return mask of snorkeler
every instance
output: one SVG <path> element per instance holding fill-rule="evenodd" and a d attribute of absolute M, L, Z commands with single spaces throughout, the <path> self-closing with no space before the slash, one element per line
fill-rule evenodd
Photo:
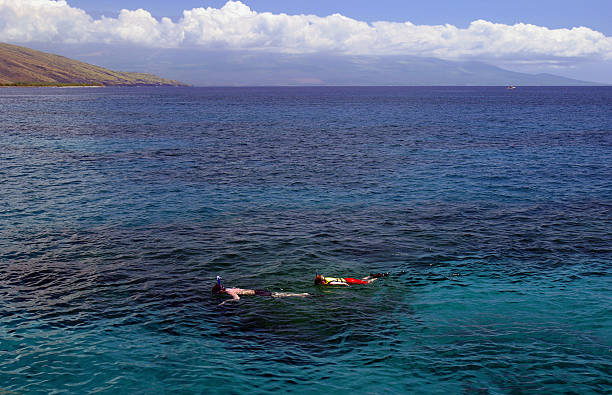
<path fill-rule="evenodd" d="M 381 277 L 385 277 L 389 275 L 389 272 L 385 273 L 371 273 L 367 276 L 361 279 L 349 278 L 340 278 L 326 277 L 322 275 L 317 273 L 315 277 L 315 285 L 331 285 L 348 286 L 354 284 L 368 284 L 372 282 Z"/>
<path fill-rule="evenodd" d="M 240 295 L 248 295 L 267 296 L 275 298 L 286 297 L 305 297 L 312 296 L 308 293 L 295 293 L 277 292 L 273 292 L 266 290 L 259 290 L 236 288 L 225 288 L 221 283 L 221 277 L 217 275 L 217 282 L 212 289 L 212 294 L 226 294 L 231 295 L 232 299 L 227 300 L 218 305 L 220 306 L 228 302 L 240 300 Z"/>

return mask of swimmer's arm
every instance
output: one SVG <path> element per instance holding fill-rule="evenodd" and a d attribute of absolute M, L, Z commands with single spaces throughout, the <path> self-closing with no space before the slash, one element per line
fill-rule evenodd
<path fill-rule="evenodd" d="M 232 299 L 229 299 L 225 301 L 218 305 L 219 306 L 221 306 L 225 304 L 226 303 L 240 300 L 240 298 L 238 294 L 233 292 L 227 292 L 228 295 L 232 296 Z"/>
<path fill-rule="evenodd" d="M 345 286 L 349 286 L 349 284 L 348 283 L 335 281 L 332 281 L 327 284 L 328 285 L 336 285 Z"/>

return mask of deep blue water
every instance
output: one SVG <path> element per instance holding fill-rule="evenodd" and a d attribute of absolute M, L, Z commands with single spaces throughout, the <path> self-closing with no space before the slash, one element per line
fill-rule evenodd
<path fill-rule="evenodd" d="M 476 394 L 607 393 L 612 387 L 612 88 L 437 88 L 4 88 L 0 94 L 0 392 L 35 393 L 344 393 L 447 393 Z M 250 297 L 219 307 L 223 299 L 209 293 L 217 274 L 230 286 L 314 293 L 317 297 L 297 299 Z M 372 271 L 390 271 L 390 277 L 362 287 L 320 289 L 312 285 L 316 269 L 326 275 L 360 277 Z"/>

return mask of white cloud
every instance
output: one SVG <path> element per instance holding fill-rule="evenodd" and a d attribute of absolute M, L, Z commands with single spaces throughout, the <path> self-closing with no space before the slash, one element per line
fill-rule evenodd
<path fill-rule="evenodd" d="M 18 42 L 97 43 L 128 43 L 153 47 L 176 48 L 181 47 L 209 49 L 263 50 L 290 53 L 334 52 L 355 55 L 413 55 L 454 59 L 509 59 L 519 61 L 527 61 L 612 59 L 612 38 L 588 28 L 554 29 L 526 24 L 506 25 L 480 20 L 472 22 L 468 28 L 461 29 L 451 25 L 415 25 L 411 23 L 382 22 L 366 23 L 337 14 L 326 16 L 258 13 L 239 1 L 229 1 L 221 8 L 196 8 L 184 11 L 181 19 L 175 22 L 167 18 L 156 19 L 146 10 L 122 10 L 117 18 L 94 19 L 82 10 L 72 7 L 65 0 L 0 0 L 0 41 Z"/>

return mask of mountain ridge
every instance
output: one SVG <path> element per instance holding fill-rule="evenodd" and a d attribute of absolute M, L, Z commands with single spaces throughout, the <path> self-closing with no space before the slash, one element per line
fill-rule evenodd
<path fill-rule="evenodd" d="M 121 72 L 112 70 L 66 57 L 21 46 L 5 43 L 0 43 L 0 85 L 9 86 L 80 86 L 84 85 L 103 86 L 187 86 L 178 81 L 162 78 L 152 74 L 133 72 Z"/>
<path fill-rule="evenodd" d="M 510 85 L 533 86 L 600 86 L 604 84 L 573 79 L 551 74 L 531 74 L 512 71 L 480 61 L 451 61 L 434 58 L 398 55 L 392 56 L 353 56 L 331 53 L 303 54 L 291 54 L 244 51 L 165 49 L 150 50 L 139 48 L 102 45 L 85 47 L 64 45 L 61 51 L 90 62 L 97 62 L 112 68 L 146 69 L 158 74 L 168 75 L 196 86 L 506 86 Z"/>
<path fill-rule="evenodd" d="M 475 60 L 452 61 L 433 58 L 399 55 L 389 56 L 353 56 L 331 53 L 305 54 L 290 54 L 249 51 L 166 49 L 155 49 L 124 45 L 96 44 L 66 44 L 28 43 L 39 51 L 58 53 L 83 64 L 95 67 L 97 72 L 105 70 L 102 76 L 97 76 L 105 82 L 98 85 L 185 85 L 173 80 L 187 81 L 190 86 L 393 86 L 506 86 L 510 85 L 531 86 L 604 86 L 607 84 L 578 80 L 548 73 L 531 74 L 507 70 L 498 66 Z M 155 74 L 168 76 L 174 80 L 161 79 L 152 81 L 144 79 L 128 81 L 126 77 L 151 76 L 147 74 L 113 72 L 110 70 L 146 70 Z M 108 72 L 121 74 L 113 80 L 108 76 Z M 77 85 L 88 81 L 73 80 L 72 84 Z M 2 69 L 0 64 L 0 84 L 2 84 Z M 92 64 L 100 64 L 107 68 L 99 67 Z M 43 84 L 52 84 L 48 79 Z"/>

